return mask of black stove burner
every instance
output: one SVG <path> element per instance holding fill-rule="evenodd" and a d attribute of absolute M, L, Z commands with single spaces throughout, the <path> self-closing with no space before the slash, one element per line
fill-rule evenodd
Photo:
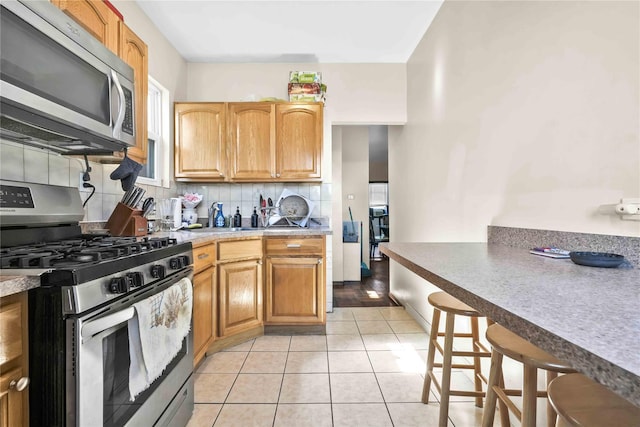
<path fill-rule="evenodd" d="M 147 252 L 177 245 L 177 238 L 144 238 L 138 242 L 135 237 L 88 236 L 43 243 L 0 249 L 0 268 L 68 268 L 83 265 L 98 264 L 123 257 L 128 257 Z"/>

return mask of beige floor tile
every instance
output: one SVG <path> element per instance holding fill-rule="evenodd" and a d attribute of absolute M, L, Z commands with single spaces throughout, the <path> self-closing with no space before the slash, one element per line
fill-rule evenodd
<path fill-rule="evenodd" d="M 425 333 L 424 329 L 416 322 L 413 320 L 389 320 L 388 323 L 391 328 L 394 332 L 398 334 L 415 333 Z"/>
<path fill-rule="evenodd" d="M 425 369 L 424 364 L 415 350 L 407 350 L 405 351 L 369 351 L 368 354 L 372 365 L 375 372 L 418 373 L 422 373 Z"/>
<path fill-rule="evenodd" d="M 385 320 L 411 320 L 413 319 L 409 313 L 402 307 L 384 307 L 380 308 L 380 312 Z"/>
<path fill-rule="evenodd" d="M 352 351 L 365 350 L 364 344 L 360 335 L 327 335 L 327 346 L 329 351 Z"/>
<path fill-rule="evenodd" d="M 331 404 L 279 404 L 277 408 L 274 427 L 332 427 L 332 413 Z"/>
<path fill-rule="evenodd" d="M 198 403 L 224 403 L 232 387 L 237 376 L 237 374 L 195 374 L 194 390 L 195 402 Z"/>
<path fill-rule="evenodd" d="M 416 373 L 376 373 L 376 377 L 382 392 L 385 402 L 421 403 L 423 384 L 424 381 L 422 376 Z"/>
<path fill-rule="evenodd" d="M 399 341 L 403 344 L 405 344 L 415 349 L 428 350 L 429 342 L 429 335 L 423 332 L 421 333 L 397 333 L 396 335 Z"/>
<path fill-rule="evenodd" d="M 333 404 L 333 409 L 334 427 L 393 427 L 392 423 L 385 405 L 372 403 L 364 404 Z"/>
<path fill-rule="evenodd" d="M 282 381 L 283 374 L 239 374 L 228 396 L 226 403 L 277 403 Z"/>
<path fill-rule="evenodd" d="M 326 325 L 326 335 L 343 335 L 358 334 L 359 332 L 357 325 L 355 321 L 336 321 L 332 322 L 328 322 Z"/>
<path fill-rule="evenodd" d="M 223 405 L 221 404 L 196 404 L 194 407 L 194 411 L 192 416 L 189 421 L 186 427 L 211 427 L 213 423 L 221 409 Z"/>
<path fill-rule="evenodd" d="M 271 335 L 269 336 L 263 336 L 255 339 L 255 341 L 252 347 L 251 351 L 288 351 L 289 349 L 291 338 L 290 336 L 279 336 Z"/>
<path fill-rule="evenodd" d="M 295 352 L 296 351 L 327 351 L 326 336 L 322 335 L 301 335 L 297 336 L 292 336 L 289 351 Z"/>
<path fill-rule="evenodd" d="M 398 351 L 402 349 L 401 345 L 395 334 L 375 334 L 371 335 L 363 334 L 362 337 L 366 350 L 370 351 L 379 350 L 379 351 L 386 350 L 394 350 Z"/>
<path fill-rule="evenodd" d="M 375 376 L 371 373 L 330 373 L 330 379 L 332 403 L 373 403 L 384 402 Z"/>
<path fill-rule="evenodd" d="M 253 352 L 249 353 L 243 366 L 242 367 L 241 373 L 284 373 L 284 370 L 287 358 L 287 352 L 275 351 L 266 351 L 264 352 L 260 351 L 258 352 Z"/>
<path fill-rule="evenodd" d="M 256 339 L 250 339 L 250 340 L 232 347 L 227 348 L 222 350 L 224 352 L 236 352 L 234 351 L 246 352 L 250 351 L 252 347 L 255 340 Z"/>
<path fill-rule="evenodd" d="M 366 351 L 341 351 L 337 352 L 328 352 L 329 368 L 329 372 L 334 373 L 346 373 L 369 372 L 373 372 L 373 370 Z"/>
<path fill-rule="evenodd" d="M 271 427 L 274 421 L 276 409 L 276 404 L 225 404 L 222 409 L 213 427 Z"/>
<path fill-rule="evenodd" d="M 207 357 L 199 367 L 197 372 L 202 373 L 239 373 L 248 354 L 248 352 L 219 352 Z"/>
<path fill-rule="evenodd" d="M 360 334 L 389 334 L 393 333 L 393 332 L 385 320 L 358 320 L 357 324 Z"/>
<path fill-rule="evenodd" d="M 334 308 L 332 312 L 326 314 L 326 318 L 327 322 L 340 321 L 346 321 L 355 320 L 351 308 Z"/>
<path fill-rule="evenodd" d="M 356 320 L 385 320 L 381 313 L 379 308 L 369 307 L 365 308 L 361 307 L 356 307 L 351 309 Z"/>
<path fill-rule="evenodd" d="M 321 352 L 290 352 L 287 359 L 285 373 L 328 373 L 328 359 L 326 350 Z"/>
<path fill-rule="evenodd" d="M 439 405 L 436 403 L 427 405 L 420 403 L 388 403 L 387 406 L 392 419 L 395 426 L 410 427 L 414 427 L 437 426 L 439 417 Z M 454 426 L 450 421 L 447 425 Z"/>
<path fill-rule="evenodd" d="M 285 374 L 283 381 L 279 399 L 279 403 L 330 403 L 331 399 L 328 374 Z"/>

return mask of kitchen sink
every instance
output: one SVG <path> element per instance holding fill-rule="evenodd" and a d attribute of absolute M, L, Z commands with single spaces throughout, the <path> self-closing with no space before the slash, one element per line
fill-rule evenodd
<path fill-rule="evenodd" d="M 250 231 L 255 231 L 259 230 L 258 228 L 240 227 L 216 227 L 210 228 L 205 227 L 199 228 L 184 230 L 184 231 L 188 231 L 198 233 L 204 232 L 215 233 L 233 232 Z"/>

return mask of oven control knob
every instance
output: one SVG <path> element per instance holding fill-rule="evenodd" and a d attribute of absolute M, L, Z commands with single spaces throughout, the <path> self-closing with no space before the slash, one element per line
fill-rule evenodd
<path fill-rule="evenodd" d="M 114 294 L 125 293 L 129 291 L 130 287 L 131 280 L 127 276 L 123 277 L 115 277 L 111 279 L 109 286 L 109 291 Z"/>
<path fill-rule="evenodd" d="M 144 278 L 142 273 L 138 272 L 131 272 L 126 274 L 127 278 L 129 278 L 130 282 L 130 286 L 135 288 L 140 287 L 144 284 Z"/>
<path fill-rule="evenodd" d="M 151 275 L 153 278 L 157 278 L 162 279 L 165 277 L 165 267 L 162 265 L 154 265 L 152 266 L 151 267 Z"/>
<path fill-rule="evenodd" d="M 188 256 L 178 256 L 178 257 L 170 259 L 169 264 L 171 269 L 176 270 L 184 268 L 189 265 L 189 260 Z"/>

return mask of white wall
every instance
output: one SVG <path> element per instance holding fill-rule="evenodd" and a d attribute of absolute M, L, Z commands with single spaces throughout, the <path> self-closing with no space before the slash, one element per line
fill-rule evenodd
<path fill-rule="evenodd" d="M 369 213 L 368 209 L 369 163 L 369 128 L 365 126 L 342 126 L 342 190 L 343 220 L 350 220 L 349 207 L 351 207 L 354 222 L 363 223 L 362 235 L 358 230 L 362 244 L 362 258 L 365 263 L 369 263 L 369 250 L 368 242 L 369 230 L 368 223 Z M 352 200 L 347 199 L 349 195 L 353 196 Z M 356 262 L 360 264 L 360 258 Z"/>
<path fill-rule="evenodd" d="M 343 181 L 342 170 L 342 126 L 334 126 L 332 129 L 332 178 L 333 182 L 332 187 L 332 204 L 333 246 L 332 250 L 334 255 L 333 264 L 333 276 L 332 281 L 341 282 L 344 280 L 343 268 L 344 264 L 344 255 L 342 237 L 343 203 L 342 194 L 342 185 Z"/>
<path fill-rule="evenodd" d="M 187 96 L 190 101 L 257 101 L 264 97 L 274 97 L 288 100 L 287 89 L 289 71 L 300 70 L 321 71 L 323 80 L 327 87 L 327 100 L 325 110 L 325 120 L 328 116 L 333 124 L 401 124 L 406 122 L 406 64 L 214 64 L 188 63 L 188 87 Z"/>
<path fill-rule="evenodd" d="M 445 2 L 407 64 L 407 126 L 390 128 L 389 175 L 392 215 L 393 241 L 486 241 L 487 225 L 495 225 L 640 237 L 640 222 L 623 221 L 616 215 L 603 213 L 601 205 L 617 203 L 621 197 L 640 197 L 640 112 L 639 67 L 640 39 L 638 2 L 457 2 Z M 394 294 L 412 294 L 410 280 L 392 267 L 391 284 Z"/>

